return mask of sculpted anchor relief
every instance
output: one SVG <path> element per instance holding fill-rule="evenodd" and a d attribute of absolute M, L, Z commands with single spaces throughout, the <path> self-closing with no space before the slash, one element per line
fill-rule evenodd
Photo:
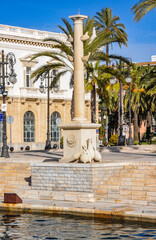
<path fill-rule="evenodd" d="M 67 137 L 67 145 L 72 148 L 76 145 L 76 139 L 74 135 L 71 135 Z"/>

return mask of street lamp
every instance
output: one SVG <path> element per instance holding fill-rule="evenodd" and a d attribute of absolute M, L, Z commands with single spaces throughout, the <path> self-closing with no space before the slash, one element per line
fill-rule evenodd
<path fill-rule="evenodd" d="M 129 85 L 129 134 L 128 145 L 132 145 L 133 143 L 132 138 L 131 134 L 132 136 L 131 131 L 131 86 L 130 86 L 132 79 L 130 75 L 130 73 L 129 73 L 126 79 L 126 81 Z"/>
<path fill-rule="evenodd" d="M 41 78 L 41 82 L 39 88 L 39 89 L 41 93 L 45 93 L 47 88 L 47 138 L 46 140 L 45 149 L 51 149 L 50 131 L 49 125 L 50 119 L 49 115 L 50 109 L 49 98 L 50 100 L 50 78 L 51 80 L 52 81 L 56 75 L 56 70 L 51 71 L 53 72 L 49 72 L 49 71 L 42 74 Z M 53 88 L 54 92 L 58 92 L 59 88 L 59 87 L 58 83 L 56 83 Z"/>
<path fill-rule="evenodd" d="M 120 116 L 119 114 L 120 118 L 120 122 L 119 131 L 118 141 L 118 145 L 121 146 L 125 145 L 125 136 L 123 134 L 123 122 L 122 124 L 123 118 L 122 103 L 122 83 L 121 81 L 119 82 L 120 86 L 120 103 L 119 101 L 120 105 L 119 103 L 120 110 L 119 108 L 120 112 Z M 120 74 L 121 72 L 121 62 L 120 60 L 119 70 L 120 68 Z M 123 67 L 124 69 L 124 66 Z"/>
<path fill-rule="evenodd" d="M 10 83 L 15 84 L 17 81 L 16 74 L 14 71 L 14 64 L 16 63 L 16 59 L 14 54 L 10 52 L 6 55 L 6 59 L 4 55 L 4 50 L 2 50 L 2 59 L 0 63 L 0 94 L 2 94 L 3 98 L 2 110 L 3 114 L 3 144 L 2 148 L 1 157 L 9 158 L 10 157 L 9 155 L 7 143 L 7 139 L 6 122 L 6 109 L 5 98 L 6 98 L 8 93 L 5 88 L 5 83 L 6 79 L 7 81 L 8 86 Z M 10 70 L 9 74 L 8 72 L 8 66 Z"/>

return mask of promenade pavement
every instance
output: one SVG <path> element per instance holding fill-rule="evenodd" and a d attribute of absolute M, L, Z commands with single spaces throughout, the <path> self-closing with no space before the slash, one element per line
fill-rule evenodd
<path fill-rule="evenodd" d="M 119 147 L 99 148 L 99 150 L 102 156 L 102 162 L 111 162 L 130 161 L 144 161 L 149 160 L 147 161 L 152 161 L 156 160 L 156 145 L 153 145 L 155 146 L 151 148 L 150 146 L 145 147 L 145 149 L 137 147 Z M 58 162 L 63 156 L 63 150 L 61 149 L 52 149 L 50 150 L 42 150 L 20 151 L 10 152 L 10 158 L 4 159 L 6 158 L 0 158 L 0 161 L 5 161 L 18 162 L 16 161 L 23 162 Z"/>
<path fill-rule="evenodd" d="M 106 202 L 104 204 L 99 202 L 88 203 L 84 202 L 57 201 L 53 200 L 45 200 L 25 199 L 22 204 L 9 204 L 0 202 L 0 210 L 6 210 L 26 212 L 33 212 L 53 214 L 61 214 L 76 215 L 97 218 L 102 218 L 119 219 L 137 221 L 152 222 L 156 222 L 156 207 L 151 206 L 137 205 L 130 206 L 127 204 L 116 203 Z M 14 152 L 10 153 L 10 158 L 6 159 L 4 158 L 0 158 L 0 162 L 20 162 L 18 163 L 27 162 L 57 162 L 63 155 L 63 150 L 51 150 L 49 151 L 32 151 Z M 107 149 L 101 149 L 102 158 L 102 162 L 109 162 L 132 161 L 140 161 L 145 160 L 152 161 L 156 161 L 156 155 L 155 151 L 141 151 L 139 150 L 136 152 L 131 149 L 127 150 L 127 148 L 124 152 Z"/>

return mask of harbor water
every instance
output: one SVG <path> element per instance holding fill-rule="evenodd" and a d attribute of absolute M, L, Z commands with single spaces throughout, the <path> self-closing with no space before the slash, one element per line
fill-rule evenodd
<path fill-rule="evenodd" d="M 27 214 L 0 212 L 0 240 L 13 240 L 15 239 L 20 240 L 24 240 L 26 239 L 31 240 L 40 239 L 44 240 L 57 239 L 65 240 L 76 239 L 87 239 L 91 240 L 100 239 L 126 239 L 130 240 L 135 239 L 156 239 L 156 225 L 147 223 L 125 222 L 119 221 L 99 220 L 82 218 L 78 217 L 64 216 L 59 216 L 32 214 Z"/>

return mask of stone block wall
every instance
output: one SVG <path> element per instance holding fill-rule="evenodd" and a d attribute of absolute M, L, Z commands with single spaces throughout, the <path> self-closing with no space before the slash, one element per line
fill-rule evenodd
<path fill-rule="evenodd" d="M 51 199 L 62 200 L 81 201 L 92 202 L 96 201 L 105 203 L 106 202 L 122 203 L 133 204 L 152 205 L 156 206 L 156 162 L 121 162 L 123 163 L 81 164 L 61 164 L 57 163 L 45 164 L 32 164 L 32 189 L 44 191 L 45 190 L 51 192 Z"/>
<path fill-rule="evenodd" d="M 130 163 L 119 163 L 105 164 L 105 168 L 94 168 L 94 185 L 93 189 L 96 201 L 104 202 L 108 201 L 120 203 L 136 204 L 149 205 L 156 205 L 156 162 L 132 162 Z"/>
<path fill-rule="evenodd" d="M 105 204 L 106 202 L 140 205 L 156 206 L 156 162 L 142 162 L 140 161 L 136 162 L 132 162 L 85 164 L 74 164 L 52 163 L 36 163 L 31 164 L 27 163 L 0 162 L 0 201 L 3 201 L 5 191 L 18 194 L 22 199 L 47 200 L 56 200 L 80 202 L 92 202 L 96 201 Z"/>
<path fill-rule="evenodd" d="M 43 163 L 32 166 L 32 186 L 33 190 L 45 190 L 52 191 L 83 192 L 92 192 L 93 186 L 92 172 L 92 168 L 88 165 L 72 164 L 61 164 L 57 163 L 53 164 L 41 164 Z"/>
<path fill-rule="evenodd" d="M 29 198 L 31 189 L 31 182 L 30 184 L 31 178 L 30 180 L 31 175 L 31 171 L 30 164 L 28 163 L 15 163 L 7 161 L 7 164 L 4 159 L 4 162 L 0 162 L 0 200 L 3 201 L 4 199 L 4 193 L 15 193 L 19 195 L 22 199 L 25 198 Z"/>

